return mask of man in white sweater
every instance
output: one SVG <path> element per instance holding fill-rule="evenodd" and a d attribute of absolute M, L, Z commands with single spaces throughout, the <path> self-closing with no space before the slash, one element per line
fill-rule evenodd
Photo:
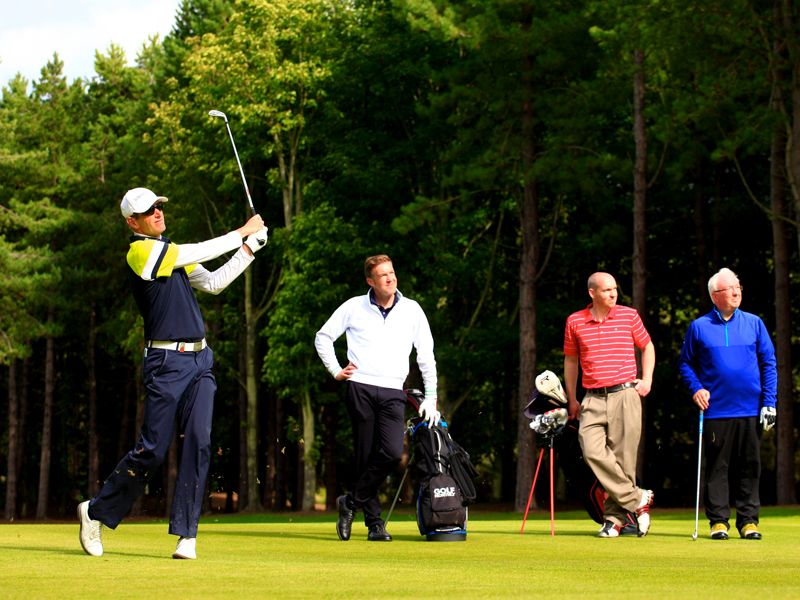
<path fill-rule="evenodd" d="M 404 413 L 406 398 L 403 388 L 409 369 L 409 358 L 413 346 L 425 389 L 425 398 L 419 408 L 419 414 L 430 423 L 438 423 L 440 415 L 437 409 L 437 380 L 432 336 L 426 316 L 418 303 L 402 295 L 397 289 L 397 280 L 391 259 L 386 255 L 368 257 L 365 262 L 365 277 L 370 289 L 366 295 L 351 298 L 341 305 L 316 334 L 315 345 L 322 362 L 336 380 L 346 381 L 348 411 L 352 420 L 355 457 L 354 490 L 338 498 L 337 534 L 342 541 L 349 541 L 355 510 L 363 509 L 369 541 L 392 541 L 382 520 L 378 493 L 379 487 L 401 458 L 405 426 Z M 335 354 L 334 341 L 346 333 L 348 364 L 342 369 Z"/>

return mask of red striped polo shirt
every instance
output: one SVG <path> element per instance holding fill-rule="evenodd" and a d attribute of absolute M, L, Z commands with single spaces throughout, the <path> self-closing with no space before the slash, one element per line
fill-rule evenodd
<path fill-rule="evenodd" d="M 596 321 L 589 310 L 591 304 L 586 308 L 571 314 L 567 319 L 564 337 L 564 354 L 568 356 L 578 356 L 582 373 L 582 384 L 585 389 L 611 386 L 635 380 L 637 373 L 634 345 L 642 350 L 651 340 L 635 308 L 617 305 L 611 310 L 603 322 Z"/>

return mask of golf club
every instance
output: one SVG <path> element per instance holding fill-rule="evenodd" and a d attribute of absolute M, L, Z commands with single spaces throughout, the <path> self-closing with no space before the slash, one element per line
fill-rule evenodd
<path fill-rule="evenodd" d="M 696 541 L 698 537 L 699 515 L 700 488 L 701 466 L 702 449 L 703 427 L 703 418 L 704 412 L 700 409 L 699 416 L 699 428 L 698 451 L 697 482 L 696 502 L 695 521 L 695 528 L 692 537 L 693 541 Z"/>
<path fill-rule="evenodd" d="M 256 214 L 244 173 L 235 144 L 226 114 L 220 110 L 211 109 L 208 114 L 213 117 L 219 117 L 224 119 L 227 130 L 234 152 L 244 187 L 251 212 L 252 216 Z"/>
<path fill-rule="evenodd" d="M 406 479 L 408 475 L 408 466 L 405 470 L 402 478 L 397 489 L 394 499 L 389 510 L 386 518 L 384 522 L 384 525 L 388 524 L 401 492 Z"/>
<path fill-rule="evenodd" d="M 535 380 L 536 389 L 544 395 L 554 398 L 562 404 L 567 405 L 567 400 L 560 381 L 557 375 L 551 371 L 545 370 L 536 377 Z"/>

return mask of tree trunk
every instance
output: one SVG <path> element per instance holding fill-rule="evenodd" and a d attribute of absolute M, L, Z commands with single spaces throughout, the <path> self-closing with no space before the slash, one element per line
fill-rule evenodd
<path fill-rule="evenodd" d="M 19 432 L 18 411 L 19 404 L 17 394 L 16 367 L 17 361 L 13 360 L 9 364 L 8 387 L 8 429 L 6 494 L 5 503 L 5 519 L 12 522 L 17 516 L 16 512 L 17 498 L 17 445 Z"/>
<path fill-rule="evenodd" d="M 246 380 L 245 386 L 247 394 L 247 463 L 248 497 L 245 512 L 258 512 L 262 510 L 258 480 L 258 432 L 259 428 L 258 411 L 256 357 L 256 325 L 252 302 L 253 290 L 253 271 L 249 269 L 244 272 L 245 282 L 244 304 L 245 310 L 245 344 Z"/>
<path fill-rule="evenodd" d="M 132 448 L 139 435 L 144 421 L 145 397 L 145 390 L 140 366 L 136 371 L 136 375 L 135 379 L 136 383 L 136 416 L 135 431 L 133 441 L 128 445 L 128 449 Z M 131 516 L 137 516 L 141 514 L 142 510 L 142 504 L 143 498 L 140 496 L 134 503 L 131 512 Z"/>
<path fill-rule="evenodd" d="M 315 452 L 315 419 L 311 395 L 306 389 L 302 397 L 301 410 L 303 425 L 302 457 L 303 471 L 302 495 L 301 506 L 303 511 L 313 511 L 315 507 L 316 477 L 316 466 L 314 458 Z"/>
<path fill-rule="evenodd" d="M 17 386 L 18 408 L 18 424 L 17 447 L 16 469 L 17 475 L 17 499 L 18 515 L 21 519 L 27 517 L 29 512 L 24 481 L 23 469 L 25 461 L 26 442 L 27 434 L 28 402 L 28 386 L 30 378 L 30 358 L 27 357 L 22 360 L 22 373 L 21 382 Z"/>
<path fill-rule="evenodd" d="M 633 92 L 633 134 L 635 146 L 635 156 L 633 174 L 633 291 L 633 306 L 644 319 L 646 315 L 646 207 L 647 181 L 647 137 L 644 113 L 645 95 L 644 56 L 642 51 L 637 49 L 633 51 L 634 69 Z"/>
<path fill-rule="evenodd" d="M 779 126 L 774 133 L 772 144 L 770 168 L 773 245 L 775 268 L 775 341 L 778 377 L 777 462 L 776 468 L 777 482 L 777 499 L 779 504 L 788 504 L 795 503 L 793 445 L 794 447 L 793 402 L 791 303 L 789 290 L 790 268 L 790 258 L 785 220 L 786 212 L 786 190 L 784 168 L 785 133 L 783 127 Z"/>
<path fill-rule="evenodd" d="M 338 413 L 336 404 L 328 404 L 323 407 L 322 417 L 324 424 L 323 460 L 324 470 L 324 483 L 326 491 L 326 510 L 332 511 L 336 509 L 336 499 L 338 494 L 337 485 L 336 444 L 336 435 L 338 428 Z"/>
<path fill-rule="evenodd" d="M 280 450 L 278 439 L 279 437 L 278 426 L 279 421 L 276 416 L 277 400 L 275 394 L 270 394 L 266 404 L 267 408 L 267 412 L 266 435 L 267 441 L 265 445 L 266 454 L 265 461 L 265 473 L 263 490 L 263 504 L 266 509 L 272 510 L 276 509 L 277 495 L 277 457 Z"/>
<path fill-rule="evenodd" d="M 780 56 L 781 48 L 788 45 L 789 72 L 791 73 L 790 108 L 785 110 L 781 105 L 786 101 L 783 91 L 786 81 L 785 61 L 774 60 L 778 67 L 773 69 L 773 102 L 777 110 L 788 116 L 786 129 L 774 132 L 771 156 L 771 190 L 772 218 L 775 270 L 776 351 L 778 372 L 777 434 L 776 453 L 777 503 L 782 504 L 796 504 L 794 448 L 795 444 L 794 409 L 791 345 L 792 330 L 789 288 L 790 260 L 785 223 L 783 219 L 788 211 L 786 194 L 787 182 L 795 203 L 795 215 L 800 215 L 800 59 L 797 26 L 794 20 L 792 3 L 786 0 L 776 3 L 774 12 L 778 39 L 774 40 L 775 59 Z M 797 238 L 800 243 L 800 229 Z"/>
<path fill-rule="evenodd" d="M 248 411 L 247 394 L 246 386 L 241 385 L 241 381 L 238 390 L 239 424 L 238 430 L 239 432 L 239 487 L 238 508 L 241 512 L 247 508 L 250 491 L 249 484 L 248 461 L 248 422 L 247 415 Z M 239 373 L 246 373 L 246 357 L 244 352 L 239 352 L 238 361 Z M 239 341 L 243 341 L 243 337 Z"/>
<path fill-rule="evenodd" d="M 288 469 L 289 461 L 285 450 L 285 432 L 276 425 L 277 431 L 277 435 L 275 441 L 275 460 L 276 464 L 275 473 L 275 509 L 282 510 L 286 509 L 288 498 L 289 476 Z M 279 395 L 275 399 L 275 411 L 273 417 L 276 424 L 282 423 L 286 423 L 286 415 L 285 402 Z"/>
<path fill-rule="evenodd" d="M 119 427 L 119 434 L 117 442 L 117 448 L 116 457 L 121 457 L 130 448 L 131 430 L 131 420 L 130 416 L 132 399 L 135 395 L 135 382 L 129 378 L 126 382 L 122 409 Z M 99 472 L 98 476 L 102 476 Z"/>
<path fill-rule="evenodd" d="M 635 154 L 633 174 L 633 278 L 632 282 L 633 306 L 639 313 L 645 324 L 647 319 L 646 310 L 646 214 L 647 172 L 647 136 L 644 112 L 645 94 L 644 52 L 636 48 L 633 52 L 634 73 L 633 78 L 633 133 L 635 148 Z M 645 456 L 647 424 L 647 402 L 642 399 L 642 416 L 641 437 L 637 455 L 637 478 L 642 482 L 645 469 Z"/>
<path fill-rule="evenodd" d="M 36 515 L 36 520 L 43 520 L 47 518 L 47 512 L 49 496 L 49 492 L 51 457 L 52 419 L 54 396 L 55 364 L 55 338 L 50 334 L 46 340 L 45 373 L 45 387 L 40 456 L 39 483 L 38 489 Z M 48 321 L 53 323 L 53 312 L 51 308 Z"/>
<path fill-rule="evenodd" d="M 99 459 L 99 447 L 97 429 L 97 383 L 96 360 L 96 311 L 93 305 L 90 310 L 87 354 L 88 366 L 88 398 L 89 404 L 88 427 L 88 493 L 91 498 L 100 490 Z"/>
<path fill-rule="evenodd" d="M 536 183 L 532 174 L 535 152 L 533 97 L 533 79 L 534 57 L 527 51 L 524 56 L 522 77 L 523 99 L 521 120 L 523 181 L 520 221 L 522 244 L 519 275 L 519 349 L 520 359 L 516 414 L 518 454 L 515 499 L 515 511 L 524 511 L 533 474 L 533 451 L 529 424 L 520 415 L 526 404 L 534 385 L 536 366 L 536 286 L 539 243 L 538 234 L 538 199 Z M 532 6 L 524 5 L 522 25 L 526 35 L 530 35 L 533 18 Z"/>

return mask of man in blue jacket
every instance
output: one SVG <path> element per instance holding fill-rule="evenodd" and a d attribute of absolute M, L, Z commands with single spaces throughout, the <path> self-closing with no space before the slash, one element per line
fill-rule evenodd
<path fill-rule="evenodd" d="M 708 288 L 715 309 L 691 323 L 686 334 L 679 362 L 681 376 L 692 394 L 693 401 L 704 413 L 704 446 L 706 450 L 706 474 L 705 511 L 711 527 L 711 539 L 728 540 L 730 509 L 730 491 L 733 490 L 736 513 L 736 526 L 743 539 L 758 540 L 762 537 L 759 531 L 760 425 L 765 432 L 774 426 L 776 419 L 777 370 L 773 344 L 762 320 L 757 316 L 739 309 L 742 298 L 742 288 L 736 274 L 725 267 L 709 279 Z"/>

